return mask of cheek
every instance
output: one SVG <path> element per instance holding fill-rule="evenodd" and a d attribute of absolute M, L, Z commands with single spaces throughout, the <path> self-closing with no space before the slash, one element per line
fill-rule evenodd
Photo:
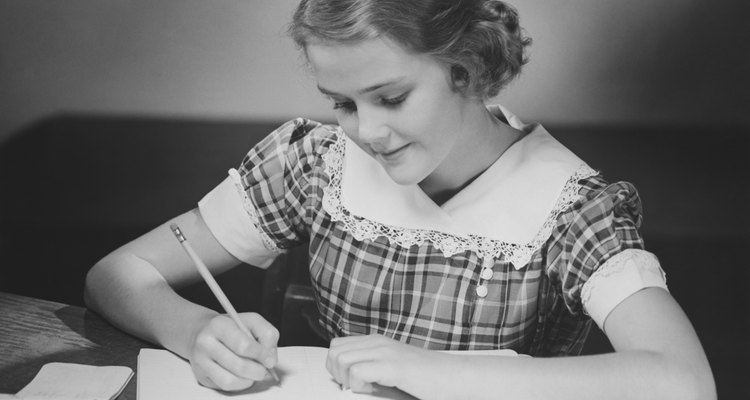
<path fill-rule="evenodd" d="M 416 109 L 409 112 L 411 123 L 427 142 L 442 141 L 453 132 L 460 127 L 461 123 L 460 109 L 463 105 L 455 95 L 448 87 L 442 87 L 436 84 L 433 89 L 424 95 L 418 102 Z"/>
<path fill-rule="evenodd" d="M 356 119 L 349 116 L 343 115 L 337 115 L 337 123 L 343 130 L 350 139 L 358 143 L 358 125 Z"/>
<path fill-rule="evenodd" d="M 358 132 L 358 124 L 356 118 L 345 116 L 337 116 L 337 122 L 339 126 L 344 132 L 349 140 L 353 141 L 356 145 L 364 151 L 371 155 L 370 151 L 368 146 L 364 146 L 359 137 Z"/>

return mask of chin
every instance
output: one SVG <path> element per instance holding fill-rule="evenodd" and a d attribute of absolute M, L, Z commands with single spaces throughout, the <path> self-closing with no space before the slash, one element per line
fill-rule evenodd
<path fill-rule="evenodd" d="M 410 171 L 395 169 L 387 169 L 387 173 L 394 182 L 400 185 L 415 185 L 419 183 L 426 178 L 426 174 L 419 174 L 413 173 L 416 171 Z"/>

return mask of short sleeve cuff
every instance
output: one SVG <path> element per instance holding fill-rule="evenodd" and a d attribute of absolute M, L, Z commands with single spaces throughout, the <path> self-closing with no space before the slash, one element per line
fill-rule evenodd
<path fill-rule="evenodd" d="M 268 236 L 259 229 L 257 216 L 249 199 L 242 188 L 239 175 L 235 169 L 229 170 L 229 176 L 199 201 L 198 207 L 202 217 L 211 232 L 220 244 L 231 254 L 245 263 L 266 269 L 280 253 Z"/>
<path fill-rule="evenodd" d="M 604 323 L 610 312 L 625 299 L 639 290 L 649 287 L 661 287 L 667 290 L 665 273 L 661 268 L 657 258 L 654 254 L 640 249 L 626 249 L 610 258 L 594 272 L 583 286 L 581 296 L 584 310 L 603 331 Z"/>

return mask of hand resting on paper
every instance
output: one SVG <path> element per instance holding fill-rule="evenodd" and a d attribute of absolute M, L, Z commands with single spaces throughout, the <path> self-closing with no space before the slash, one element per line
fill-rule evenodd
<path fill-rule="evenodd" d="M 419 398 L 440 398 L 439 393 L 432 393 L 434 386 L 429 384 L 439 377 L 447 377 L 456 375 L 458 357 L 451 354 L 415 347 L 380 335 L 367 335 L 336 338 L 332 340 L 325 366 L 337 382 L 357 393 L 370 393 L 373 389 L 373 383 L 388 387 L 396 387 Z"/>
<path fill-rule="evenodd" d="M 257 313 L 240 313 L 239 315 L 254 337 L 249 337 L 240 330 L 231 318 L 226 315 L 218 315 L 205 322 L 195 335 L 190 356 L 190 362 L 194 375 L 199 383 L 207 387 L 229 391 L 237 391 L 249 388 L 256 382 L 269 378 L 268 368 L 273 368 L 278 362 L 276 347 L 279 337 L 278 330 Z"/>

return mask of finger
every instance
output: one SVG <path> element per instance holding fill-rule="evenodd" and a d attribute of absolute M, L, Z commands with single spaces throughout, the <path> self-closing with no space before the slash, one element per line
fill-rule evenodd
<path fill-rule="evenodd" d="M 258 342 L 269 348 L 276 348 L 279 338 L 279 331 L 269 322 L 260 315 L 256 313 L 244 313 L 239 315 L 241 319 L 249 329 Z"/>
<path fill-rule="evenodd" d="M 354 360 L 349 352 L 358 351 L 371 347 L 373 341 L 367 336 L 352 336 L 348 337 L 333 338 L 331 342 L 326 360 L 326 368 L 336 381 L 340 383 L 345 389 L 349 387 L 348 380 L 348 368 L 350 360 Z"/>
<path fill-rule="evenodd" d="M 390 387 L 396 386 L 394 375 L 397 368 L 392 363 L 380 360 L 372 362 L 365 362 L 352 365 L 349 369 L 349 381 L 351 390 L 360 393 L 370 393 L 373 389 L 373 384 L 377 384 Z"/>
<path fill-rule="evenodd" d="M 203 371 L 205 375 L 204 382 L 213 385 L 209 387 L 226 391 L 237 391 L 246 389 L 250 387 L 254 384 L 255 380 L 240 377 L 233 374 L 214 362 L 208 362 L 203 367 Z"/>
<path fill-rule="evenodd" d="M 369 335 L 365 336 L 357 336 L 334 338 L 331 342 L 327 359 L 326 360 L 326 367 L 335 378 L 339 375 L 339 364 L 345 363 L 345 360 L 337 361 L 342 355 L 350 352 L 359 351 L 374 348 L 381 348 L 393 343 L 394 341 L 381 335 Z M 343 383 L 343 380 L 338 382 Z"/>
<path fill-rule="evenodd" d="M 212 346 L 208 349 L 211 360 L 223 368 L 235 375 L 242 378 L 257 381 L 265 379 L 268 372 L 264 366 L 254 360 L 239 356 L 234 352 L 226 347 L 221 343 L 217 341 L 215 345 Z"/>
<path fill-rule="evenodd" d="M 327 359 L 326 366 L 329 371 L 336 381 L 340 383 L 347 389 L 350 385 L 349 379 L 350 375 L 349 369 L 354 365 L 359 363 L 372 362 L 379 360 L 383 352 L 381 347 L 377 346 L 367 346 L 362 348 L 350 347 L 344 351 L 330 351 Z"/>
<path fill-rule="evenodd" d="M 209 388 L 218 389 L 218 387 L 209 377 L 204 374 L 200 374 L 202 375 L 195 375 L 198 382 L 201 385 Z"/>
<path fill-rule="evenodd" d="M 372 382 L 377 380 L 376 372 L 372 370 L 378 367 L 374 367 L 374 363 L 365 362 L 363 363 L 352 365 L 349 370 L 349 386 L 351 390 L 357 393 L 373 393 L 373 387 Z"/>
<path fill-rule="evenodd" d="M 214 330 L 216 339 L 233 352 L 239 356 L 258 361 L 267 367 L 267 364 L 275 365 L 276 357 L 275 351 L 268 348 L 259 343 L 254 337 L 246 335 L 229 317 L 224 316 L 218 318 Z"/>
<path fill-rule="evenodd" d="M 262 363 L 268 368 L 274 367 L 277 363 L 277 348 L 279 337 L 279 331 L 272 324 L 256 313 L 244 313 L 239 316 L 249 329 L 256 341 L 267 350 L 262 359 Z"/>

